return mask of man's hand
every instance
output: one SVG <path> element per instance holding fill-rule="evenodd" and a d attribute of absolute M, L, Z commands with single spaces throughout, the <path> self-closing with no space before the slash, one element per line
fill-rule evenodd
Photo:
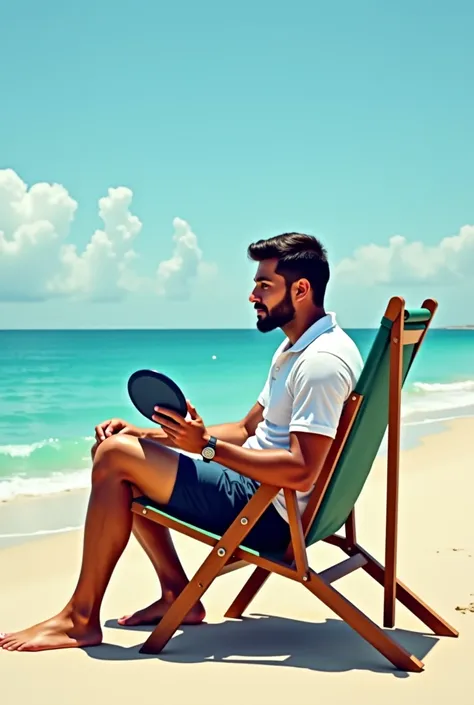
<path fill-rule="evenodd" d="M 120 434 L 127 434 L 139 437 L 142 433 L 139 428 L 119 418 L 113 418 L 103 422 L 95 427 L 95 442 L 91 449 L 91 456 L 93 461 L 95 459 L 95 455 L 100 444 L 107 438 L 113 435 Z"/>
<path fill-rule="evenodd" d="M 104 441 L 108 437 L 113 435 L 126 433 L 138 437 L 141 433 L 139 428 L 119 418 L 113 418 L 103 422 L 95 427 L 95 435 L 97 443 Z"/>
<path fill-rule="evenodd" d="M 173 411 L 155 406 L 155 414 L 151 418 L 161 426 L 166 435 L 182 450 L 193 453 L 200 454 L 210 437 L 201 418 L 188 400 L 187 407 L 191 419 L 183 419 L 180 415 Z"/>

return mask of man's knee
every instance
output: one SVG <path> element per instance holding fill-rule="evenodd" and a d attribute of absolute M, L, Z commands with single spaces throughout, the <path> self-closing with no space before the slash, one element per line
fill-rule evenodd
<path fill-rule="evenodd" d="M 129 458 L 133 450 L 133 445 L 137 442 L 137 438 L 123 434 L 117 434 L 109 437 L 100 443 L 96 443 L 91 450 L 93 461 L 92 478 L 97 480 L 102 479 L 112 473 L 116 477 L 123 473 L 127 465 L 127 455 Z"/>

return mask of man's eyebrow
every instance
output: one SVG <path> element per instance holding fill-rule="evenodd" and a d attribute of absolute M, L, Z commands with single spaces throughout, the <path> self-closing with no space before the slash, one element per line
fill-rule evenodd
<path fill-rule="evenodd" d="M 259 276 L 254 278 L 254 282 L 256 283 L 261 282 L 267 282 L 271 283 L 271 279 L 267 277 L 263 276 Z"/>

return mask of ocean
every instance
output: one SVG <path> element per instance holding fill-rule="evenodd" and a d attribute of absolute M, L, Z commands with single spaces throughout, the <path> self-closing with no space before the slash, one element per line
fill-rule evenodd
<path fill-rule="evenodd" d="M 265 380 L 272 354 L 284 335 L 279 331 L 264 335 L 255 330 L 76 330 L 72 331 L 0 331 L 0 502 L 7 502 L 19 496 L 49 495 L 71 489 L 88 487 L 90 474 L 90 452 L 96 424 L 115 415 L 141 426 L 151 425 L 135 409 L 128 398 L 127 379 L 138 368 L 151 368 L 164 372 L 178 383 L 208 425 L 238 419 L 252 406 Z M 461 416 L 474 415 L 474 330 L 450 330 L 434 329 L 429 332 L 405 386 L 402 410 L 405 445 L 414 436 L 408 431 L 429 432 L 439 427 L 439 422 Z M 347 330 L 366 358 L 376 330 Z"/>

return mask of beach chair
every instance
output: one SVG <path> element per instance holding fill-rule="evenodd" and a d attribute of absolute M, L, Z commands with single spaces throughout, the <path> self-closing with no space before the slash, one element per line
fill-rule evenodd
<path fill-rule="evenodd" d="M 397 599 L 438 636 L 458 636 L 458 632 L 438 615 L 396 577 L 401 391 L 406 377 L 423 341 L 437 307 L 437 302 L 428 298 L 419 309 L 407 310 L 403 298 L 393 297 L 389 302 L 354 392 L 347 401 L 341 417 L 337 433 L 322 471 L 318 477 L 304 513 L 300 516 L 294 491 L 284 489 L 289 518 L 291 543 L 281 556 L 265 555 L 245 547 L 245 537 L 279 491 L 279 486 L 262 485 L 222 537 L 178 520 L 160 510 L 147 497 L 136 497 L 132 505 L 132 511 L 211 546 L 212 550 L 187 586 L 169 609 L 141 648 L 141 653 L 159 653 L 179 627 L 194 604 L 200 600 L 215 578 L 252 563 L 256 568 L 225 614 L 229 618 L 239 618 L 271 574 L 275 573 L 302 584 L 388 659 L 398 669 L 415 672 L 423 670 L 424 664 L 395 640 L 333 587 L 334 582 L 361 567 L 383 587 L 383 627 L 392 628 L 395 622 L 395 604 Z M 385 567 L 357 543 L 354 507 L 370 471 L 386 431 L 388 425 Z M 321 540 L 339 547 L 348 557 L 319 574 L 310 568 L 306 548 Z M 344 526 L 344 534 L 337 533 Z"/>

